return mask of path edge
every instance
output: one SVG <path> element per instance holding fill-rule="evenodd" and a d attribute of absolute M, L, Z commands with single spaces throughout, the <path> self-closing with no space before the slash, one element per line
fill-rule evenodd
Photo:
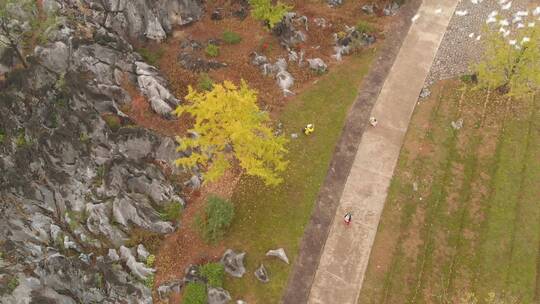
<path fill-rule="evenodd" d="M 307 302 L 311 288 L 324 246 L 327 238 L 349 174 L 370 115 L 371 111 L 388 76 L 403 43 L 412 24 L 411 18 L 415 15 L 423 0 L 411 0 L 402 7 L 392 25 L 388 28 L 385 40 L 378 51 L 378 57 L 372 64 L 368 73 L 363 80 L 359 89 L 359 95 L 349 110 L 340 138 L 337 144 L 324 182 L 319 193 L 309 222 L 306 228 L 299 247 L 299 254 L 293 263 L 293 269 L 289 277 L 288 283 L 280 303 L 287 304 L 298 304 Z"/>

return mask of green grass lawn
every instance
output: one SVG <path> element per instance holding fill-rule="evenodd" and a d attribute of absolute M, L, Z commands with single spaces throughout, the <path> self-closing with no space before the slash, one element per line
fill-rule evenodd
<path fill-rule="evenodd" d="M 284 248 L 291 261 L 297 256 L 300 241 L 311 214 L 317 195 L 326 175 L 335 146 L 340 136 L 348 110 L 356 98 L 361 80 L 366 74 L 374 55 L 374 51 L 370 50 L 361 55 L 352 56 L 346 63 L 335 68 L 325 75 L 312 87 L 289 102 L 279 119 L 284 125 L 285 134 L 298 133 L 299 139 L 292 139 L 288 147 L 290 163 L 284 177 L 284 183 L 274 188 L 265 187 L 257 178 L 242 177 L 232 198 L 236 211 L 235 220 L 224 242 L 228 247 L 247 252 L 246 263 L 248 272 L 241 280 L 228 277 L 225 283 L 225 289 L 229 290 L 235 299 L 243 299 L 250 303 L 278 303 L 285 287 L 292 266 L 275 259 L 266 258 L 265 254 L 269 249 Z M 252 272 L 263 262 L 270 274 L 270 283 L 264 284 L 256 280 Z M 300 130 L 308 123 L 314 123 L 316 130 L 311 136 L 305 137 Z"/>
<path fill-rule="evenodd" d="M 455 81 L 446 81 L 436 86 L 431 97 L 417 106 L 410 125 L 391 186 L 371 256 L 359 303 L 474 303 L 462 300 L 468 295 L 474 295 L 482 304 L 491 292 L 504 299 L 517 298 L 523 303 L 538 303 L 540 236 L 540 115 L 538 109 L 540 99 L 515 101 L 509 107 L 507 98 L 470 89 Z M 461 130 L 453 130 L 451 122 L 463 117 L 464 125 Z M 484 116 L 484 104 L 488 105 Z"/>

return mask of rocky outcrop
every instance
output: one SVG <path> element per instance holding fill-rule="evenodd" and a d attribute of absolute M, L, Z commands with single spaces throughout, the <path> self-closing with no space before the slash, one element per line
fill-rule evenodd
<path fill-rule="evenodd" d="M 179 102 L 167 88 L 167 84 L 156 69 L 146 64 L 127 41 L 128 37 L 159 39 L 175 25 L 197 19 L 201 14 L 199 2 L 186 0 L 140 1 L 44 0 L 44 11 L 56 12 L 58 23 L 46 31 L 47 42 L 36 47 L 32 56 L 28 57 L 28 69 L 13 69 L 13 65 L 3 65 L 0 72 L 6 72 L 6 80 L 0 83 L 0 173 L 0 287 L 0 303 L 152 303 L 151 292 L 142 282 L 152 277 L 154 270 L 143 262 L 150 253 L 144 247 L 130 248 L 127 243 L 135 229 L 157 235 L 172 232 L 177 226 L 162 219 L 160 210 L 170 204 L 184 204 L 179 184 L 170 182 L 169 173 L 181 173 L 180 169 L 172 167 L 172 161 L 179 156 L 174 139 L 135 126 L 124 110 L 133 100 L 124 87 L 131 86 L 145 95 L 156 112 L 166 117 Z M 13 56 L 4 50 L 0 54 L 3 58 Z M 116 126 L 107 117 L 115 118 Z"/>
<path fill-rule="evenodd" d="M 166 36 L 166 34 L 171 32 L 174 26 L 185 25 L 197 20 L 202 16 L 202 1 L 198 0 L 160 0 L 156 1 L 142 0 L 84 0 L 88 6 L 92 8 L 92 17 L 102 26 L 124 37 L 133 39 L 146 38 L 159 41 L 163 40 Z"/>

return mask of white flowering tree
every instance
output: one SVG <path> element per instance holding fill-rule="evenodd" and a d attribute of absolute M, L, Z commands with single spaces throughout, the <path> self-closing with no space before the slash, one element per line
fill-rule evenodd
<path fill-rule="evenodd" d="M 507 94 L 511 97 L 520 98 L 535 92 L 540 88 L 540 27 L 533 21 L 513 22 L 514 26 L 511 28 L 506 28 L 509 24 L 503 20 L 499 20 L 498 25 L 502 25 L 498 28 L 490 28 L 486 30 L 486 35 L 484 55 L 480 62 L 473 67 L 478 77 L 478 84 L 480 88 L 496 89 Z"/>

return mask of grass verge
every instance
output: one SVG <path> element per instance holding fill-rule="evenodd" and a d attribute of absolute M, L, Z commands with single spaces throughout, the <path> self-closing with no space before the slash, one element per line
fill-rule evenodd
<path fill-rule="evenodd" d="M 265 254 L 268 250 L 283 247 L 292 262 L 296 258 L 300 241 L 311 214 L 317 195 L 326 175 L 333 152 L 342 130 L 348 110 L 356 98 L 361 81 L 368 71 L 371 62 L 374 57 L 374 51 L 368 51 L 363 54 L 353 56 L 348 63 L 337 67 L 332 71 L 319 79 L 318 83 L 292 100 L 285 108 L 280 118 L 287 136 L 293 133 L 299 133 L 299 138 L 290 140 L 289 149 L 290 165 L 284 176 L 284 183 L 274 188 L 269 188 L 257 179 L 249 177 L 242 177 L 232 198 L 237 213 L 225 242 L 228 247 L 247 252 L 246 263 L 248 273 L 241 279 L 226 278 L 225 289 L 229 290 L 235 299 L 239 298 L 258 303 L 278 303 L 286 284 L 291 267 L 276 259 L 265 258 Z M 263 262 L 267 268 L 270 276 L 270 283 L 264 284 L 256 280 L 252 272 Z M 301 128 L 309 123 L 314 123 L 316 131 L 308 137 L 302 135 Z"/>
<path fill-rule="evenodd" d="M 538 301 L 537 287 L 540 235 L 540 205 L 536 203 L 540 194 L 540 132 L 538 108 L 539 99 L 508 102 L 495 94 L 487 95 L 483 92 L 467 90 L 461 97 L 461 85 L 454 81 L 445 81 L 435 87 L 431 98 L 418 105 L 413 115 L 389 193 L 371 256 L 359 303 L 460 303 L 464 296 L 471 294 L 482 303 L 490 292 L 501 298 L 519 298 L 524 304 Z M 464 126 L 457 131 L 450 124 L 460 118 L 464 119 Z M 485 123 L 481 123 L 484 100 L 489 100 Z"/>

